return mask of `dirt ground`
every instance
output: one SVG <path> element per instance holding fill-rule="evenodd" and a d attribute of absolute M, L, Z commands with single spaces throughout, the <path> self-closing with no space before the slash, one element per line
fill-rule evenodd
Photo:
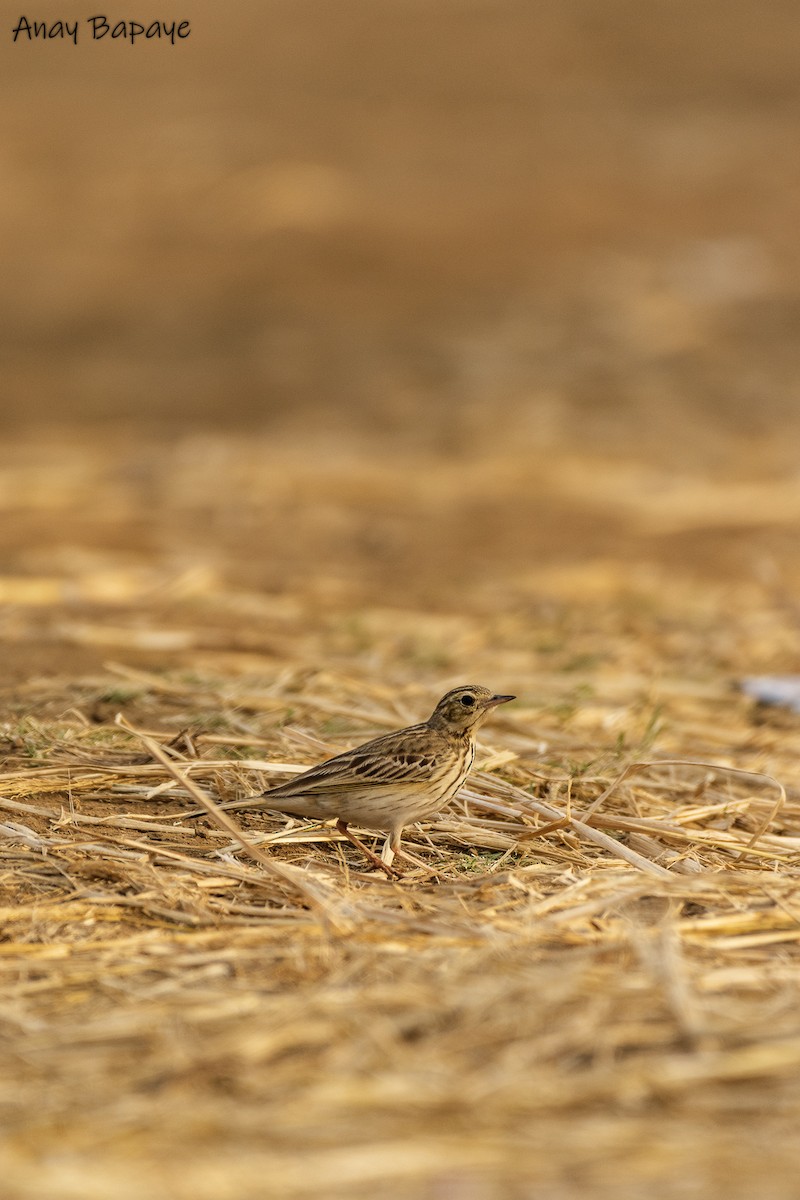
<path fill-rule="evenodd" d="M 388 1200 L 795 1198 L 800 1114 L 800 714 L 756 705 L 741 689 L 747 676 L 800 673 L 798 101 L 798 24 L 793 6 L 679 2 L 647 11 L 626 2 L 443 4 L 238 2 L 189 4 L 193 35 L 183 47 L 3 43 L 0 295 L 3 402 L 0 412 L 0 1187 L 4 1200 L 202 1200 L 384 1196 Z M 483 727 L 475 773 L 451 808 L 405 835 L 417 863 L 397 882 L 376 873 L 330 828 L 247 810 L 227 829 L 207 804 L 249 796 L 340 749 L 426 716 L 444 689 L 467 681 L 517 695 Z"/>

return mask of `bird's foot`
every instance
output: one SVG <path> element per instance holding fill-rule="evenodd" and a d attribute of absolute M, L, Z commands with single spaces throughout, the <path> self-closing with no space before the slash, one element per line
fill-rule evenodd
<path fill-rule="evenodd" d="M 336 825 L 337 830 L 355 845 L 369 861 L 373 863 L 377 868 L 385 872 L 390 879 L 400 878 L 403 874 L 399 869 L 386 862 L 371 850 L 354 834 L 349 829 L 346 822 L 339 820 Z"/>

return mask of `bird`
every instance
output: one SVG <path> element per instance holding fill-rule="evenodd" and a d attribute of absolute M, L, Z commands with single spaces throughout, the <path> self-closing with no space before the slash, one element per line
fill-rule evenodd
<path fill-rule="evenodd" d="M 462 787 L 475 757 L 475 732 L 494 708 L 517 698 L 512 695 L 495 693 L 480 685 L 462 685 L 451 689 L 440 699 L 428 720 L 381 736 L 320 763 L 287 782 L 254 797 L 228 804 L 225 808 L 261 807 L 287 814 L 324 821 L 336 819 L 336 829 L 358 847 L 367 858 L 391 876 L 400 873 L 391 865 L 396 854 L 406 857 L 400 846 L 404 827 L 437 811 Z M 382 859 L 372 852 L 349 829 L 349 824 L 389 834 Z"/>

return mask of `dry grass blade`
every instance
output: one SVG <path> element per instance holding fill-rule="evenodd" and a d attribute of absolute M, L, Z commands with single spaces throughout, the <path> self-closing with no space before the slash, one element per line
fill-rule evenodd
<path fill-rule="evenodd" d="M 345 928 L 346 914 L 342 905 L 331 888 L 321 881 L 310 879 L 307 873 L 288 864 L 272 860 L 249 841 L 246 835 L 232 819 L 186 775 L 182 772 L 157 743 L 148 735 L 140 733 L 119 713 L 115 723 L 142 742 L 152 756 L 163 765 L 168 772 L 201 806 L 218 826 L 232 837 L 243 850 L 271 875 L 289 886 L 293 892 L 300 895 L 328 921 L 338 928 Z"/>
<path fill-rule="evenodd" d="M 773 776 L 767 773 L 690 759 L 661 759 L 633 762 L 628 764 L 582 815 L 582 821 L 588 823 L 595 814 L 618 788 L 624 780 L 632 775 L 657 768 L 678 767 L 700 768 L 716 774 L 730 774 L 745 779 L 762 780 L 777 790 L 777 796 L 773 804 L 744 847 L 741 851 L 742 855 L 753 849 L 775 820 L 786 802 L 786 791 L 784 785 Z"/>
<path fill-rule="evenodd" d="M 538 801 L 519 789 L 507 784 L 496 785 L 496 789 L 502 794 L 521 802 L 525 808 L 547 817 L 549 823 L 543 831 L 535 831 L 520 833 L 520 840 L 529 840 L 553 830 L 568 827 L 577 834 L 635 867 L 654 877 L 670 879 L 672 875 L 669 871 L 577 817 L 560 811 L 556 806 Z M 465 789 L 462 794 L 469 800 L 485 808 L 493 807 L 495 811 L 499 811 L 496 805 L 487 804 L 484 798 L 470 789 Z M 501 811 L 513 812 L 507 808 Z"/>

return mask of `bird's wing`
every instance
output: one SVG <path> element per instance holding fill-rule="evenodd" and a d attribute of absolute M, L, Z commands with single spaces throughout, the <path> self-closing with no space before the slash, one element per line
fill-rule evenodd
<path fill-rule="evenodd" d="M 264 793 L 264 797 L 286 798 L 337 791 L 344 787 L 351 791 L 362 788 L 374 788 L 376 784 L 412 785 L 429 781 L 439 758 L 438 747 L 431 744 L 431 731 L 426 724 L 383 736 L 341 754 L 313 767 L 290 781 Z"/>

